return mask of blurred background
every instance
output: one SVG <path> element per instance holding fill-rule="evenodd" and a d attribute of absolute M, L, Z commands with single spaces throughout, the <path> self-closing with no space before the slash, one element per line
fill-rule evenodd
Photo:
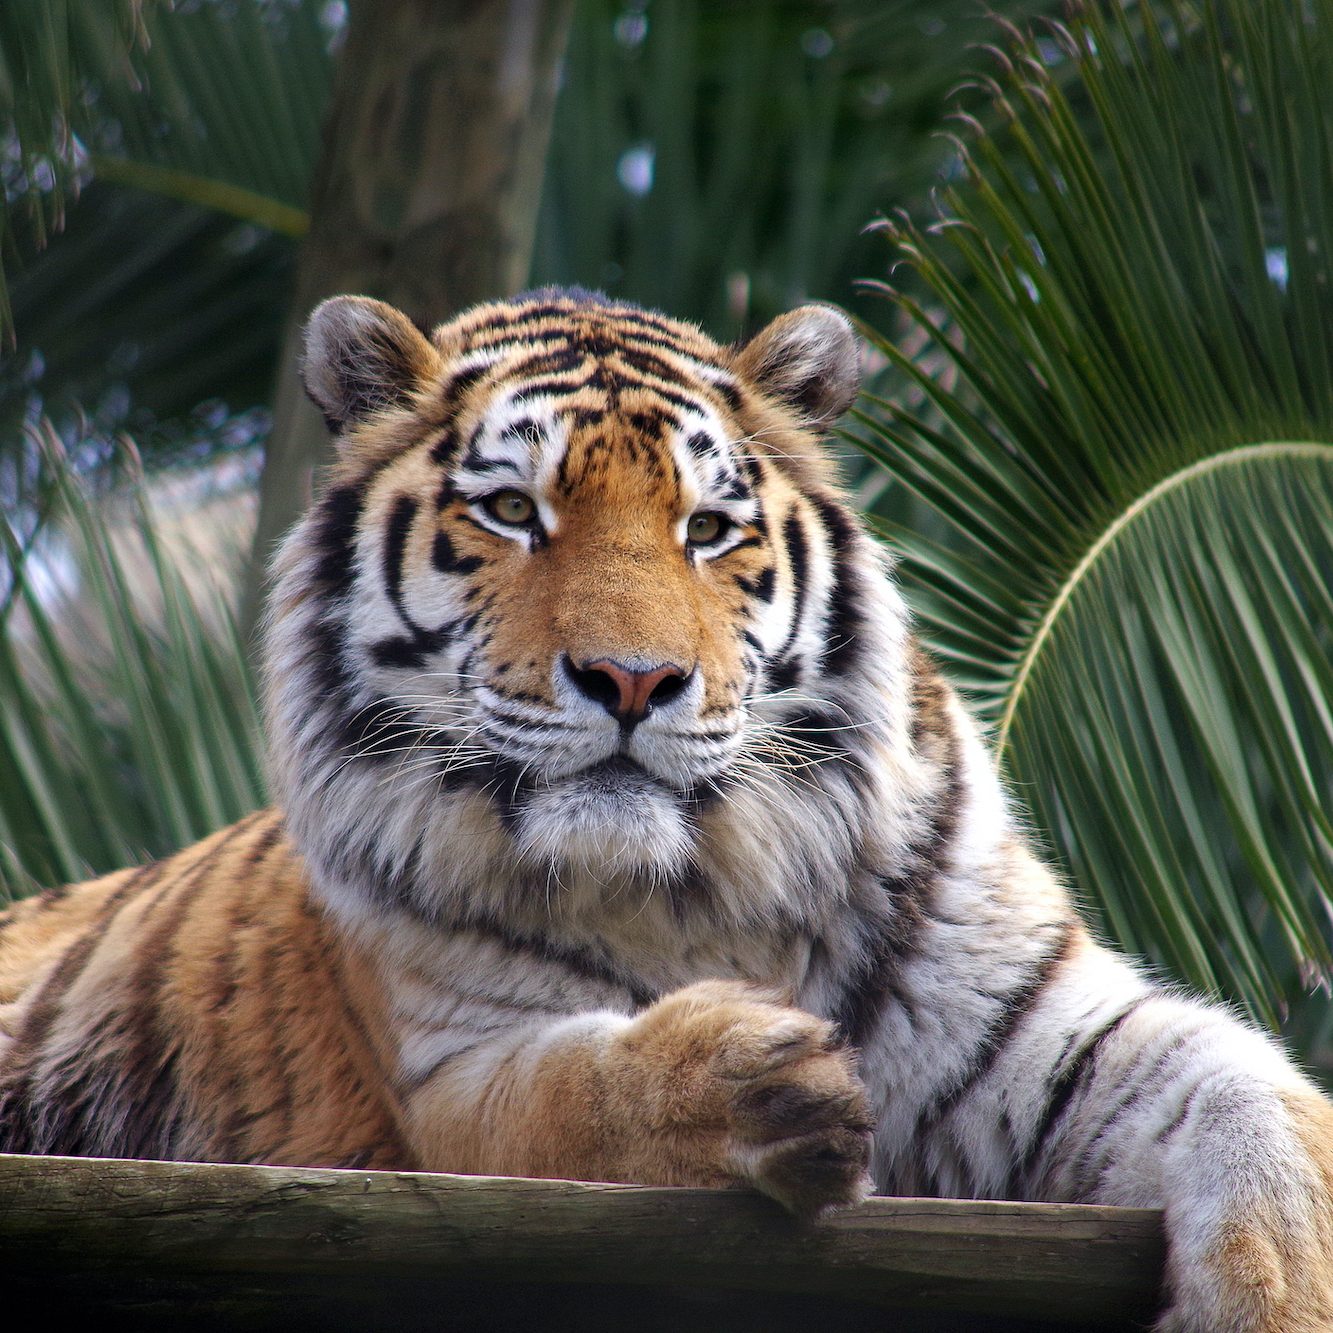
<path fill-rule="evenodd" d="M 0 886 L 16 895 L 182 846 L 264 800 L 250 644 L 268 551 L 307 500 L 327 443 L 294 378 L 299 326 L 323 295 L 356 290 L 395 302 L 424 324 L 533 284 L 578 283 L 696 320 L 720 339 L 741 338 L 801 300 L 833 300 L 856 316 L 866 336 L 867 393 L 836 441 L 849 487 L 897 558 L 923 634 L 984 720 L 1031 825 L 1104 932 L 1169 975 L 1220 994 L 1288 1037 L 1326 1081 L 1333 1072 L 1333 652 L 1333 0 L 1098 0 L 1085 4 L 891 0 L 11 0 L 0 8 L 0 170 L 3 174 L 0 394 Z"/>

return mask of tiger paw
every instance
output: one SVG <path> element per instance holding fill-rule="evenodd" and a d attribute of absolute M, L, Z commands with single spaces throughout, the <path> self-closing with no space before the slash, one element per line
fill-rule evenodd
<path fill-rule="evenodd" d="M 798 1009 L 774 1003 L 761 992 L 738 983 L 710 981 L 676 991 L 649 1008 L 622 1032 L 619 1043 L 626 1078 L 660 1157 L 650 1169 L 669 1184 L 749 1184 L 803 1217 L 864 1198 L 872 1189 L 868 1173 L 871 1121 L 864 1088 L 856 1075 L 853 1054 L 837 1041 L 832 1025 Z"/>
<path fill-rule="evenodd" d="M 1166 1216 L 1169 1247 L 1167 1265 L 1168 1304 L 1153 1333 L 1327 1333 L 1333 1329 L 1333 1106 L 1309 1089 L 1286 1088 L 1268 1095 L 1247 1077 L 1240 1098 L 1224 1082 L 1219 1093 L 1195 1095 L 1195 1123 L 1185 1122 L 1178 1154 L 1169 1162 Z M 1259 1108 L 1259 1115 L 1246 1126 L 1242 1117 Z"/>

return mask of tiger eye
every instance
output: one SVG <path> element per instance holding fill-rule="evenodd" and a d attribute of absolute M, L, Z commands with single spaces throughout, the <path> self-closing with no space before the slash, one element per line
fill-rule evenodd
<path fill-rule="evenodd" d="M 722 534 L 725 520 L 722 515 L 712 512 L 703 512 L 693 515 L 689 520 L 687 526 L 687 537 L 690 542 L 697 544 L 709 544 L 716 541 Z"/>
<path fill-rule="evenodd" d="M 500 522 L 511 525 L 522 525 L 531 521 L 536 513 L 535 505 L 531 498 L 518 490 L 504 490 L 486 497 L 483 502 L 488 513 Z"/>

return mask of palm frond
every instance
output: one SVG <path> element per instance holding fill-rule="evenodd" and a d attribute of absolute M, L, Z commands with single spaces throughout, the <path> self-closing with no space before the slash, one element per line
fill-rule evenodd
<path fill-rule="evenodd" d="M 99 178 L 294 236 L 305 230 L 305 209 L 319 143 L 319 127 L 331 83 L 331 45 L 338 31 L 328 6 L 312 3 L 274 4 L 251 0 L 229 5 L 213 0 L 181 7 L 135 0 L 96 4 L 18 0 L 0 9 L 0 128 L 6 136 L 5 190 L 0 212 L 0 243 L 11 253 L 39 250 L 63 224 L 67 202 L 89 178 Z M 12 327 L 4 270 L 0 268 L 0 334 Z"/>
<path fill-rule="evenodd" d="M 865 319 L 880 316 L 875 302 L 863 300 L 853 282 L 874 261 L 874 243 L 860 234 L 873 219 L 893 206 L 924 199 L 952 151 L 935 133 L 950 90 L 966 72 L 970 45 L 991 28 L 974 0 L 742 0 L 728 6 L 681 0 L 665 6 L 627 9 L 619 0 L 582 0 L 576 11 L 561 99 L 557 108 L 534 265 L 534 282 L 578 282 L 701 321 L 720 336 L 737 336 L 800 301 L 816 297 L 857 305 Z M 1004 11 L 1015 16 L 1052 7 L 1037 0 L 1007 0 Z"/>
<path fill-rule="evenodd" d="M 855 296 L 853 279 L 874 261 L 875 241 L 858 235 L 869 219 L 895 204 L 924 197 L 952 150 L 933 134 L 949 89 L 966 69 L 968 43 L 989 31 L 973 0 L 753 0 L 721 6 L 684 2 L 642 12 L 612 0 L 579 3 L 557 112 L 532 282 L 581 282 L 669 309 L 729 336 L 809 296 L 858 301 L 865 317 L 876 318 L 883 304 Z M 239 410 L 268 400 L 295 252 L 325 108 L 339 8 L 316 0 L 206 0 L 191 5 L 130 7 L 87 5 L 61 10 L 62 46 L 48 57 L 63 77 L 28 85 L 21 102 L 30 126 L 71 125 L 83 190 L 64 233 L 42 254 L 26 228 L 10 271 L 19 353 L 0 369 L 0 430 L 37 406 L 62 417 L 73 399 L 94 416 L 128 401 L 128 411 L 101 424 L 130 430 L 151 459 L 161 453 L 160 428 L 204 398 L 220 398 Z M 43 35 L 47 11 L 21 0 L 0 18 L 0 61 Z M 38 184 L 32 174 L 14 182 L 16 208 Z M 1030 12 L 1039 0 L 1007 0 L 1006 13 Z"/>
<path fill-rule="evenodd" d="M 96 181 L 86 187 L 58 240 L 17 274 L 12 289 L 14 315 L 19 332 L 19 355 L 0 359 L 0 456 L 11 456 L 25 447 L 19 424 L 39 410 L 63 423 L 83 412 L 100 431 L 130 431 L 152 461 L 171 456 L 180 445 L 196 449 L 213 435 L 192 412 L 199 405 L 223 400 L 238 408 L 265 401 L 271 391 L 274 348 L 283 327 L 282 295 L 290 286 L 296 247 L 284 237 L 192 205 Z"/>
<path fill-rule="evenodd" d="M 914 401 L 872 401 L 854 435 L 901 486 L 882 505 L 927 637 L 995 725 L 1003 763 L 1073 876 L 1116 938 L 1192 981 L 1232 996 L 1273 1022 L 1333 965 L 1333 726 L 1333 601 L 1333 103 L 1333 5 L 1259 0 L 1169 0 L 1123 8 L 1097 0 L 1068 22 L 1007 33 L 999 71 L 987 84 L 998 127 L 964 126 L 965 181 L 944 195 L 933 226 L 900 216 L 885 228 L 917 289 L 885 288 L 922 338 L 924 355 L 912 357 L 877 339 Z M 929 508 L 930 544 L 893 517 L 902 494 Z"/>
<path fill-rule="evenodd" d="M 213 567 L 219 553 L 194 551 L 187 534 L 146 494 L 133 449 L 123 444 L 119 459 L 129 484 L 114 497 L 94 495 L 53 430 L 43 424 L 33 434 L 43 465 L 38 479 L 0 525 L 3 604 L 0 608 L 0 894 L 20 894 L 36 883 L 58 884 L 176 849 L 263 803 L 254 690 L 224 584 L 185 575 Z"/>

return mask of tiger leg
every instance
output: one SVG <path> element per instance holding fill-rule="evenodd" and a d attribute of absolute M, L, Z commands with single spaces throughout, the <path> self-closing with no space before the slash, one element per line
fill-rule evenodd
<path fill-rule="evenodd" d="M 1167 1304 L 1156 1333 L 1316 1333 L 1333 1329 L 1333 1106 L 1313 1089 L 1268 1041 L 1215 1009 L 1154 992 L 1120 1022 L 1088 1039 L 1064 1070 L 1074 1081 L 1054 1080 L 1059 1113 L 1044 1115 L 1046 1140 L 1034 1197 L 1163 1207 L 1168 1241 Z"/>
<path fill-rule="evenodd" d="M 830 1024 L 736 983 L 711 980 L 672 993 L 632 1018 L 603 1011 L 526 1024 L 446 1062 L 407 1098 L 405 1127 L 416 1156 L 426 1169 L 701 1186 L 751 1185 L 803 1215 L 868 1194 L 869 1121 L 864 1095 L 849 1052 L 836 1043 Z"/>

